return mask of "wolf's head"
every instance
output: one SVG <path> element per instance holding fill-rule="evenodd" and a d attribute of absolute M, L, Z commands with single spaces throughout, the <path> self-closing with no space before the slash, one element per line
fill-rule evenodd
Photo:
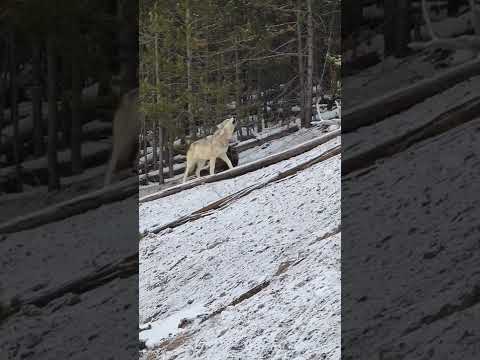
<path fill-rule="evenodd" d="M 225 120 L 219 124 L 217 126 L 218 129 L 221 129 L 225 127 L 225 126 L 229 126 L 233 125 L 234 128 L 236 122 L 234 117 L 232 117 Z"/>
<path fill-rule="evenodd" d="M 217 125 L 217 130 L 214 134 L 221 136 L 226 136 L 227 138 L 231 138 L 235 130 L 235 128 L 236 122 L 234 117 L 232 117 L 225 120 L 221 123 Z"/>

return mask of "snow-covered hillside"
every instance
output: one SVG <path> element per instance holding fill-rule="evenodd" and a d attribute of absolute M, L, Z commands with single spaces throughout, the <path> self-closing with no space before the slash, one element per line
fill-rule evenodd
<path fill-rule="evenodd" d="M 340 359 L 340 155 L 316 164 L 281 181 L 272 183 L 241 198 L 211 215 L 159 233 L 146 235 L 140 242 L 140 321 L 142 329 L 140 337 L 147 347 L 142 356 L 155 355 L 163 359 Z M 338 138 L 299 156 L 236 178 L 216 183 L 205 184 L 177 194 L 142 204 L 140 208 L 140 229 L 147 229 L 156 224 L 163 224 L 276 173 L 308 160 L 339 144 Z"/>
<path fill-rule="evenodd" d="M 136 196 L 117 202 L 111 203 L 79 215 L 24 231 L 8 235 L 2 234 L 0 238 L 1 267 L 0 276 L 0 305 L 8 304 L 14 299 L 26 299 L 53 291 L 72 281 L 77 280 L 123 258 L 135 254 L 136 244 L 132 242 L 138 235 L 134 209 L 138 206 Z M 125 318 L 136 318 L 137 309 L 136 294 L 138 275 L 134 272 L 128 276 L 109 279 L 86 291 L 60 293 L 43 306 L 25 305 L 16 313 L 1 321 L 0 359 L 24 359 L 47 360 L 56 357 L 60 359 L 93 359 L 122 358 L 128 353 L 133 359 L 138 353 L 137 346 L 138 340 L 128 335 L 136 332 L 138 323 L 125 328 Z"/>
<path fill-rule="evenodd" d="M 342 135 L 343 162 L 342 195 L 348 204 L 342 210 L 342 233 L 348 241 L 342 252 L 342 339 L 347 344 L 341 353 L 345 358 L 370 360 L 376 358 L 417 360 L 434 358 L 475 359 L 479 342 L 478 327 L 478 271 L 479 256 L 478 247 L 478 199 L 473 195 L 479 193 L 479 176 L 478 136 L 480 129 L 478 114 L 479 104 L 480 77 L 472 72 L 447 89 L 437 87 L 426 98 L 376 122 L 350 131 Z M 444 71 L 452 71 L 457 61 L 465 62 L 468 56 L 461 52 L 445 53 L 426 50 L 401 59 L 388 58 L 382 63 L 343 79 L 344 97 L 349 109 L 407 86 L 411 88 L 426 78 L 439 78 Z M 443 36 L 452 35 L 447 30 L 458 33 L 460 25 L 448 28 L 447 23 L 461 25 L 468 15 L 435 24 L 435 31 Z M 351 172 L 345 165 L 352 159 L 359 160 Z"/>

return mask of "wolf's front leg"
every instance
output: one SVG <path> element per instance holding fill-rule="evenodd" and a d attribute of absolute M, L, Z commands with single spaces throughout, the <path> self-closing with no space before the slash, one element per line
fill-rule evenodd
<path fill-rule="evenodd" d="M 215 168 L 216 158 L 212 158 L 209 160 L 210 174 L 211 175 L 213 175 L 215 170 Z"/>
<path fill-rule="evenodd" d="M 230 170 L 231 168 L 232 170 L 233 166 L 231 162 L 226 153 L 224 155 L 223 153 L 220 157 L 228 166 Z"/>
<path fill-rule="evenodd" d="M 189 174 L 193 168 L 193 167 L 195 164 L 194 162 L 190 161 L 187 158 L 187 163 L 186 163 L 184 175 L 183 179 L 183 183 L 185 183 Z"/>

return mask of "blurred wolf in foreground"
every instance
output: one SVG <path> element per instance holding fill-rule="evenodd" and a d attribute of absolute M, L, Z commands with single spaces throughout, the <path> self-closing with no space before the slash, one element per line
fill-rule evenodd
<path fill-rule="evenodd" d="M 138 106 L 138 97 L 139 93 L 138 88 L 128 92 L 124 95 L 120 104 L 115 114 L 113 122 L 113 129 L 112 152 L 104 180 L 104 187 L 110 184 L 114 175 L 117 171 L 133 167 L 139 150 L 138 141 L 138 137 L 142 115 Z"/>
<path fill-rule="evenodd" d="M 227 155 L 227 153 L 229 146 L 229 142 L 232 137 L 235 130 L 235 118 L 229 118 L 218 125 L 215 133 L 192 143 L 189 148 L 187 154 L 187 161 L 183 181 L 185 183 L 189 174 L 196 165 L 196 176 L 200 178 L 200 173 L 207 160 L 209 161 L 210 175 L 214 174 L 216 159 L 220 157 L 228 166 L 230 170 L 233 166 Z"/>

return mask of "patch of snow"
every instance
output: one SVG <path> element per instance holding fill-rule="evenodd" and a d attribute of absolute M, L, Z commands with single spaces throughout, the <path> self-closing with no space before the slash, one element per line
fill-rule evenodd
<path fill-rule="evenodd" d="M 83 132 L 91 132 L 96 131 L 107 130 L 112 129 L 112 123 L 110 123 L 98 120 L 94 120 L 83 125 L 82 130 L 83 128 Z"/>
<path fill-rule="evenodd" d="M 190 320 L 195 318 L 199 315 L 204 314 L 207 309 L 203 306 L 198 304 L 187 307 L 176 312 L 166 318 L 157 320 L 152 322 L 141 325 L 140 328 L 143 329 L 139 334 L 139 339 L 144 342 L 146 347 L 151 348 L 155 347 L 163 340 L 175 336 L 181 330 L 179 326 L 181 320 L 186 319 Z"/>
<path fill-rule="evenodd" d="M 338 119 L 340 116 L 338 107 L 333 110 L 320 112 L 320 114 L 316 113 L 315 116 L 315 120 L 317 121 L 321 120 L 325 120 Z"/>

